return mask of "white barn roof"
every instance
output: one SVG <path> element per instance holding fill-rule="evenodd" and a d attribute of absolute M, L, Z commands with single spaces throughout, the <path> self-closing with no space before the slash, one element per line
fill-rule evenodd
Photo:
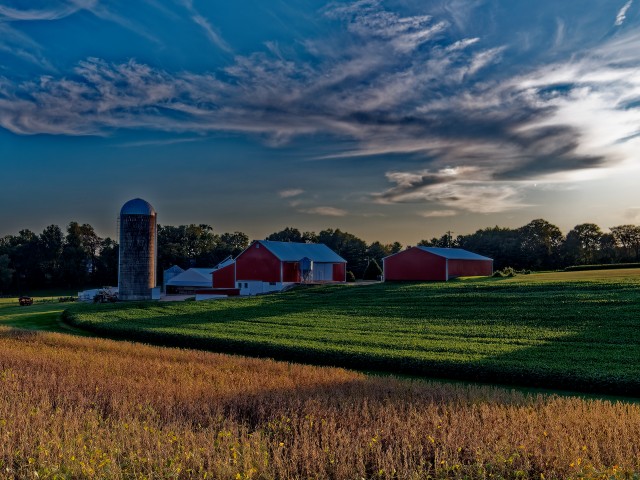
<path fill-rule="evenodd" d="M 171 273 L 178 274 L 183 272 L 186 271 L 177 265 L 173 265 L 173 266 L 166 270 L 165 269 L 165 273 Z"/>
<path fill-rule="evenodd" d="M 474 253 L 468 251 L 463 249 L 455 248 L 448 248 L 430 247 L 418 246 L 419 249 L 438 256 L 453 260 L 477 260 L 492 261 L 493 259 Z"/>
<path fill-rule="evenodd" d="M 346 260 L 341 257 L 324 244 L 303 243 L 291 242 L 283 242 L 262 240 L 257 242 L 266 248 L 277 257 L 280 261 L 287 261 L 296 262 L 306 257 L 314 262 L 321 263 L 346 263 Z"/>
<path fill-rule="evenodd" d="M 212 278 L 211 274 L 213 270 L 213 267 L 209 268 L 191 268 L 181 273 L 170 279 L 166 284 L 169 286 L 201 287 L 210 287 L 212 284 Z"/>
<path fill-rule="evenodd" d="M 227 257 L 227 258 L 222 261 L 217 265 L 212 269 L 214 270 L 218 270 L 234 263 L 236 261 L 230 256 Z"/>

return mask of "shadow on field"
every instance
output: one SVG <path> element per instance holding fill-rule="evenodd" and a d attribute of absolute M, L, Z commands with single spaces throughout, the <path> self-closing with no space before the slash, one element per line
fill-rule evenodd
<path fill-rule="evenodd" d="M 94 323 L 87 319 L 76 321 L 75 312 L 90 316 L 92 308 L 72 309 L 64 313 L 67 322 L 100 335 L 175 347 L 192 348 L 307 363 L 420 376 L 634 396 L 640 396 L 640 309 L 637 283 L 563 283 L 545 284 L 490 281 L 441 284 L 393 284 L 335 288 L 327 287 L 248 299 L 240 299 L 166 306 L 148 303 L 119 304 L 95 309 L 102 317 Z M 296 330 L 309 329 L 313 345 L 295 342 Z M 420 355 L 426 339 L 433 345 L 430 356 Z M 206 325 L 229 325 L 208 335 Z M 103 315 L 113 310 L 114 317 Z M 448 348 L 447 339 L 455 339 Z"/>
<path fill-rule="evenodd" d="M 587 392 L 596 392 L 617 395 L 640 397 L 640 341 L 636 327 L 634 332 L 628 332 L 627 339 L 613 338 L 605 338 L 607 330 L 599 319 L 584 322 L 580 330 L 573 335 L 551 340 L 542 345 L 522 348 L 508 353 L 489 357 L 478 362 L 478 371 L 468 379 L 481 381 L 544 388 L 566 389 Z M 596 333 L 602 329 L 602 336 Z"/>

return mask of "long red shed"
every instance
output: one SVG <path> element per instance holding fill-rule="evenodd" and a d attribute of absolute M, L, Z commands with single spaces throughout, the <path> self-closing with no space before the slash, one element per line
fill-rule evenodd
<path fill-rule="evenodd" d="M 266 241 L 254 242 L 237 257 L 233 263 L 222 265 L 213 272 L 213 288 L 228 288 L 233 287 L 239 289 L 241 295 L 252 295 L 276 291 L 280 291 L 289 285 L 299 283 L 342 283 L 346 281 L 346 261 L 330 249 L 325 244 L 309 244 L 305 243 Z"/>
<path fill-rule="evenodd" d="M 470 252 L 463 249 L 451 248 L 441 248 L 416 246 L 387 257 L 383 258 L 383 273 L 385 281 L 446 281 L 452 278 L 463 276 L 489 276 L 493 274 L 493 259 Z"/>

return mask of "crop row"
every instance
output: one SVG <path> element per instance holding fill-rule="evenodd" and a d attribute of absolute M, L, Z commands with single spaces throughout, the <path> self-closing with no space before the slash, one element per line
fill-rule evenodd
<path fill-rule="evenodd" d="M 79 306 L 65 311 L 65 319 L 73 325 L 105 335 L 160 344 L 228 352 L 368 370 L 378 370 L 409 374 L 634 395 L 640 395 L 640 330 L 637 326 L 640 310 L 636 302 L 638 283 L 623 281 L 536 284 L 488 280 L 484 282 L 459 282 L 447 285 L 380 285 L 361 287 L 326 287 L 264 297 L 213 302 L 161 305 L 148 303 L 107 306 Z"/>

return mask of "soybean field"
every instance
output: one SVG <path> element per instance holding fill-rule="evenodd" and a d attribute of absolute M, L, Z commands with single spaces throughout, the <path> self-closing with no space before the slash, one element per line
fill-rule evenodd
<path fill-rule="evenodd" d="M 67 323 L 96 334 L 163 345 L 202 349 L 372 371 L 539 387 L 572 389 L 590 392 L 640 396 L 640 270 L 628 270 L 535 274 L 506 279 L 461 279 L 446 283 L 352 285 L 305 287 L 290 292 L 265 296 L 202 302 L 161 303 L 144 302 L 109 305 L 75 305 L 63 313 Z"/>

